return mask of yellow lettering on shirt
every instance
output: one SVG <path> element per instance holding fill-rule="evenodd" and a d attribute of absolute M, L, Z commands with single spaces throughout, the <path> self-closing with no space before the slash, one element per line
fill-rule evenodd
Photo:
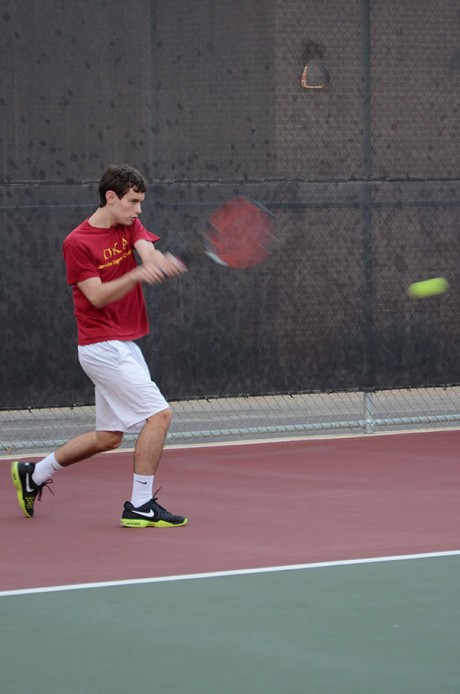
<path fill-rule="evenodd" d="M 122 249 L 119 248 L 120 241 L 114 243 L 112 247 L 107 248 L 103 250 L 103 256 L 104 260 L 110 260 L 113 256 L 121 254 L 126 248 L 128 246 L 128 242 L 126 238 L 122 237 L 121 242 Z"/>
<path fill-rule="evenodd" d="M 116 265 L 117 265 L 125 259 L 132 255 L 132 248 L 125 252 L 124 250 L 128 245 L 128 241 L 123 238 L 122 241 L 122 250 L 118 246 L 118 241 L 110 248 L 103 249 L 103 257 L 106 262 L 99 265 L 97 268 L 99 270 Z M 114 256 L 118 256 L 115 259 Z"/>

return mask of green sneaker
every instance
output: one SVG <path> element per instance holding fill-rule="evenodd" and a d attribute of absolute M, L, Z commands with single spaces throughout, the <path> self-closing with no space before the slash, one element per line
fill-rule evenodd
<path fill-rule="evenodd" d="M 29 462 L 20 462 L 16 461 L 12 463 L 11 472 L 14 485 L 17 491 L 18 502 L 25 516 L 29 518 L 33 517 L 34 513 L 34 507 L 35 499 L 41 500 L 42 490 L 53 481 L 49 480 L 40 485 L 36 485 L 32 478 L 33 472 L 35 467 L 35 463 Z"/>
<path fill-rule="evenodd" d="M 189 520 L 185 517 L 172 514 L 157 503 L 156 496 L 147 503 L 139 507 L 134 507 L 128 500 L 124 505 L 124 510 L 120 522 L 122 526 L 127 527 L 145 528 L 146 527 L 178 527 L 186 525 Z"/>

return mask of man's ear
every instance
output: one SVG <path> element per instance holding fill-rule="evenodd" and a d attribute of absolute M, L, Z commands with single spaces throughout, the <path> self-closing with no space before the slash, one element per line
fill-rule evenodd
<path fill-rule="evenodd" d="M 108 205 L 113 204 L 113 202 L 117 200 L 119 198 L 118 197 L 114 191 L 110 190 L 105 193 L 105 195 L 106 201 Z"/>

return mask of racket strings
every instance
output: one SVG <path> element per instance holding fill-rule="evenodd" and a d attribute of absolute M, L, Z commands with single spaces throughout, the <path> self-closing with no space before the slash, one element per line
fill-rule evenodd
<path fill-rule="evenodd" d="M 207 254 L 219 258 L 222 263 L 232 267 L 250 267 L 259 264 L 268 258 L 273 239 L 272 228 L 272 216 L 263 208 L 243 199 L 239 199 L 236 201 L 225 205 L 211 217 L 208 223 L 208 232 L 205 236 L 205 243 L 207 250 Z"/>

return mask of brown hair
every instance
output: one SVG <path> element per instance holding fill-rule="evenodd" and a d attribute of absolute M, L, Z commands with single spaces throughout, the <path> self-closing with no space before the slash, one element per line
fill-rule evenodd
<path fill-rule="evenodd" d="M 141 173 L 131 166 L 125 165 L 110 165 L 106 170 L 102 176 L 99 183 L 100 207 L 106 206 L 106 193 L 111 190 L 121 199 L 131 188 L 136 192 L 141 193 L 145 193 L 147 188 L 147 184 L 145 179 Z"/>

